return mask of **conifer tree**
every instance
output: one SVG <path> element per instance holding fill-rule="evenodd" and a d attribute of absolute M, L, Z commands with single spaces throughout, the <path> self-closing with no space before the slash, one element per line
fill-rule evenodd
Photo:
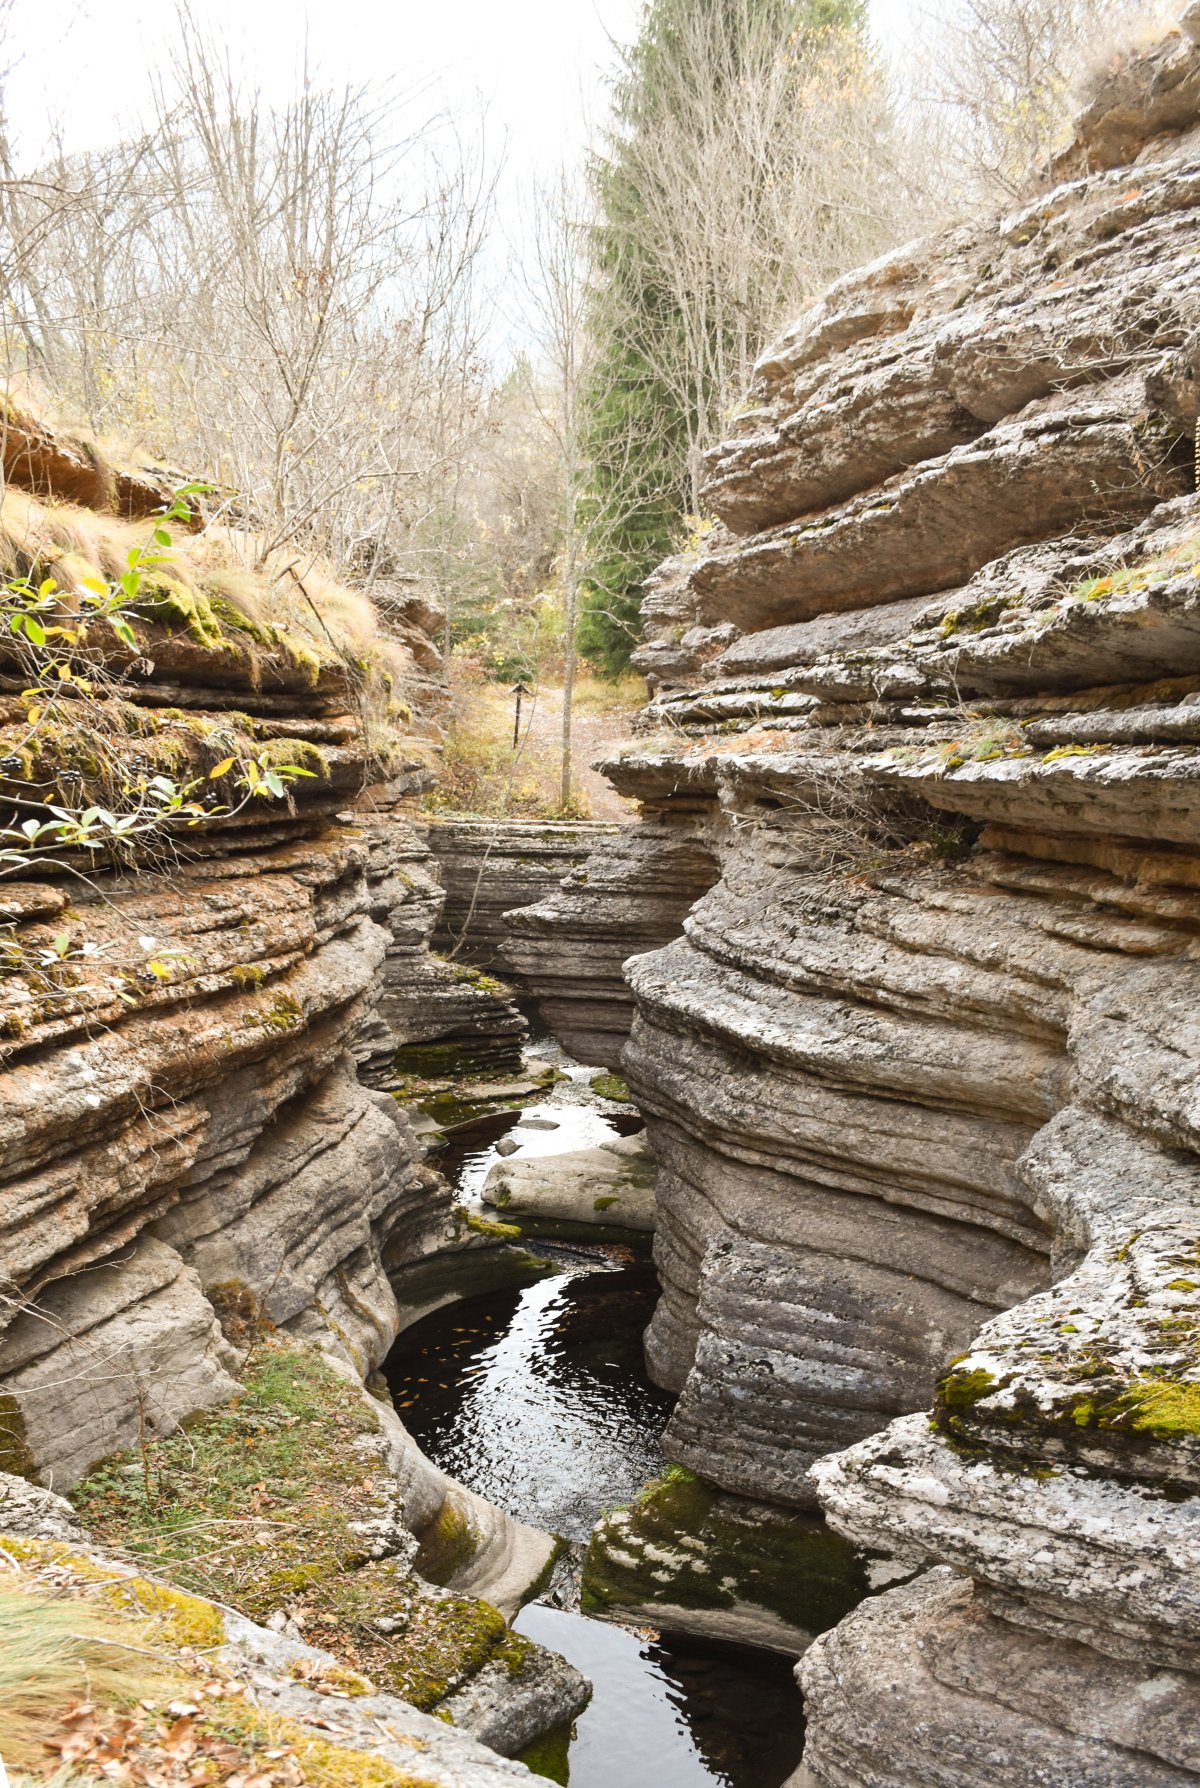
<path fill-rule="evenodd" d="M 863 164 L 881 128 L 878 88 L 864 42 L 864 0 L 648 0 L 638 38 L 622 57 L 610 129 L 592 173 L 597 214 L 589 322 L 595 351 L 584 403 L 584 437 L 592 469 L 583 507 L 593 542 L 580 636 L 581 649 L 610 674 L 620 670 L 636 642 L 641 585 L 652 568 L 676 546 L 698 508 L 702 453 L 715 437 L 770 332 L 811 290 L 875 247 L 883 206 L 875 206 Z"/>

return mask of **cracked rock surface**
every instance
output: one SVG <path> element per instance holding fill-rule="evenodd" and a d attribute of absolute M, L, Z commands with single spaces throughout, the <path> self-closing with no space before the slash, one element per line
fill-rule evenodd
<path fill-rule="evenodd" d="M 642 801 L 642 824 L 546 902 L 510 920 L 521 949 L 539 937 L 564 1025 L 588 1008 L 557 967 L 587 948 L 624 957 L 629 1029 L 621 1060 L 659 1166 L 656 1253 L 664 1289 L 647 1340 L 653 1374 L 679 1393 L 664 1450 L 714 1493 L 827 1520 L 852 1546 L 916 1575 L 863 1601 L 807 1649 L 805 1788 L 1137 1788 L 1200 1780 L 1200 1501 L 1200 504 L 1195 485 L 1200 312 L 1200 9 L 1176 33 L 1115 60 L 1044 186 L 1018 210 L 904 249 L 839 281 L 762 356 L 748 401 L 707 465 L 714 527 L 651 582 L 640 662 L 652 685 L 638 746 L 606 767 L 616 787 Z M 641 939 L 630 917 L 647 866 L 670 837 L 716 866 L 667 939 Z M 595 1568 L 622 1586 L 634 1568 L 616 1528 Z M 683 1569 L 654 1596 L 684 1600 Z"/>

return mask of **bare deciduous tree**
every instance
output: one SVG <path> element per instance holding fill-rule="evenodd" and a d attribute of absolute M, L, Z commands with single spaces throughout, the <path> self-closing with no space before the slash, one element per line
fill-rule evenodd
<path fill-rule="evenodd" d="M 364 88 L 326 89 L 304 76 L 286 104 L 269 108 L 185 11 L 178 58 L 158 93 L 155 123 L 139 140 L 87 155 L 54 154 L 31 178 L 17 178 L 8 149 L 0 145 L 0 270 L 6 375 L 34 374 L 78 420 L 127 441 L 131 452 L 181 462 L 219 481 L 259 563 L 284 542 L 306 544 L 371 582 L 382 573 L 437 581 L 439 519 L 478 420 L 483 386 L 476 273 L 496 175 L 454 138 L 444 120 L 413 122 L 412 98 Z"/>
<path fill-rule="evenodd" d="M 1087 70 L 1141 28 L 1160 28 L 1168 22 L 1172 7 L 1154 0 L 942 0 L 919 15 L 915 40 L 898 72 L 899 83 L 911 92 L 927 147 L 937 147 L 926 161 L 925 177 L 944 203 L 1004 201 L 1016 195 L 1048 160 L 1066 132 L 1072 110 L 1071 97 Z"/>

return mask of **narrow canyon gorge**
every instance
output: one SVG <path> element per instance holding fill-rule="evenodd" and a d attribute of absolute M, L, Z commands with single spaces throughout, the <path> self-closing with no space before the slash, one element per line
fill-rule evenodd
<path fill-rule="evenodd" d="M 1200 2 L 1178 29 L 1113 63 L 1041 185 L 1010 213 L 965 222 L 843 277 L 772 345 L 705 471 L 710 523 L 652 579 L 637 663 L 651 690 L 631 746 L 603 764 L 629 822 L 490 820 L 427 813 L 444 710 L 438 609 L 415 588 L 392 593 L 386 636 L 361 594 L 292 577 L 321 630 L 267 620 L 251 576 L 224 563 L 198 508 L 100 653 L 112 684 L 30 736 L 20 641 L 0 640 L 0 797 L 24 815 L 118 772 L 206 788 L 166 861 L 96 863 L 75 842 L 0 879 L 0 1591 L 60 1596 L 122 1642 L 169 1654 L 181 1704 L 237 1702 L 235 1744 L 290 1747 L 307 1782 L 464 1788 L 564 1774 L 595 1678 L 558 1650 L 568 1617 L 730 1650 L 731 1668 L 791 1671 L 769 1704 L 791 1750 L 751 1787 L 922 1788 L 1180 1788 L 1200 1775 Z M 643 1353 L 618 1363 L 647 1478 L 558 1518 L 473 1487 L 453 1448 L 460 1390 L 421 1363 L 467 1348 L 480 1387 L 510 1371 L 485 1327 L 515 1309 L 539 1347 L 600 1350 L 607 1327 L 648 1318 Z M 27 576 L 70 591 L 119 573 L 128 539 L 170 502 L 170 485 L 8 407 L 4 524 Z M 278 798 L 219 803 L 233 761 L 281 779 Z M 610 1780 L 669 1784 L 650 1752 Z"/>

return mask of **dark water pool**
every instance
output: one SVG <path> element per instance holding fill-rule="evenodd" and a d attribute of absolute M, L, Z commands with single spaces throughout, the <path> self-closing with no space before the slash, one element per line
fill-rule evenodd
<path fill-rule="evenodd" d="M 648 1260 L 602 1271 L 559 1273 L 523 1290 L 491 1293 L 452 1305 L 421 1321 L 401 1337 L 385 1368 L 395 1403 L 410 1433 L 430 1458 L 462 1483 L 517 1517 L 576 1541 L 586 1540 L 601 1509 L 627 1501 L 663 1466 L 659 1438 L 673 1400 L 648 1382 L 640 1338 L 653 1310 L 658 1285 Z"/>
<path fill-rule="evenodd" d="M 651 1265 L 624 1250 L 594 1246 L 591 1259 L 522 1290 L 493 1293 L 461 1302 L 433 1314 L 402 1335 L 385 1368 L 400 1416 L 428 1456 L 457 1479 L 514 1515 L 579 1543 L 586 1540 L 600 1510 L 630 1500 L 663 1463 L 659 1440 L 673 1400 L 647 1381 L 641 1339 L 659 1290 Z M 738 1647 L 704 1644 L 666 1634 L 638 1633 L 545 1604 L 531 1604 L 516 1618 L 518 1630 L 569 1657 L 595 1686 L 592 1702 L 577 1722 L 568 1757 L 570 1788 L 778 1788 L 800 1760 L 803 1709 L 788 1660 Z"/>
<path fill-rule="evenodd" d="M 710 1788 L 714 1782 L 733 1788 L 777 1788 L 800 1761 L 803 1731 L 800 1699 L 790 1660 L 732 1646 L 710 1646 L 664 1635 L 653 1641 L 619 1627 L 534 1603 L 521 1611 L 514 1624 L 518 1631 L 569 1658 L 594 1684 L 593 1700 L 578 1719 L 569 1752 L 569 1788 Z"/>

